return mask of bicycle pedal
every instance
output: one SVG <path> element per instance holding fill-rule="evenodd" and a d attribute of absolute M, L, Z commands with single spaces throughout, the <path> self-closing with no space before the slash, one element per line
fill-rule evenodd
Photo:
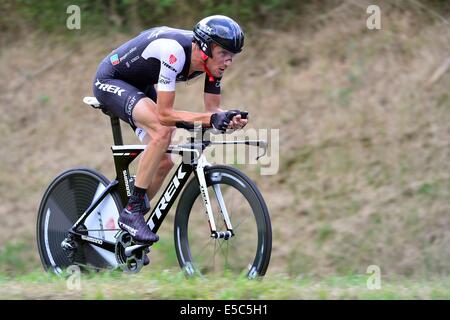
<path fill-rule="evenodd" d="M 130 256 L 136 251 L 139 250 L 144 250 L 142 251 L 146 252 L 145 250 L 149 247 L 145 248 L 146 245 L 138 244 L 135 245 L 132 245 L 128 247 L 125 248 L 125 255 L 129 257 Z"/>
<path fill-rule="evenodd" d="M 148 256 L 145 254 L 143 258 L 143 265 L 145 266 L 149 264 L 150 264 L 150 260 Z"/>

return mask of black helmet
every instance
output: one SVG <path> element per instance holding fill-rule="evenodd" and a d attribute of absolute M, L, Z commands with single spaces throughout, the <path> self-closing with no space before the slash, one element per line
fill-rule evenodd
<path fill-rule="evenodd" d="M 205 18 L 198 22 L 194 28 L 194 39 L 199 45 L 201 49 L 207 56 L 212 57 L 211 44 L 213 42 L 225 49 L 233 53 L 241 53 L 244 42 L 244 35 L 239 25 L 235 21 L 228 17 L 221 15 L 214 15 Z"/>

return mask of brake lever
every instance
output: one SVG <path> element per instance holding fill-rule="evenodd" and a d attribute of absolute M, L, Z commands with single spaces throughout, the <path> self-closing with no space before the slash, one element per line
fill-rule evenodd
<path fill-rule="evenodd" d="M 266 155 L 267 151 L 267 142 L 263 141 L 261 141 L 259 147 L 262 148 L 263 148 L 263 153 L 258 155 L 256 159 L 257 162 L 261 157 L 262 157 Z"/>
<path fill-rule="evenodd" d="M 234 116 L 235 116 L 240 114 L 242 119 L 247 119 L 248 117 L 248 111 L 243 111 L 239 110 L 235 109 L 237 110 L 229 110 L 229 113 L 233 115 L 227 119 L 231 120 Z"/>

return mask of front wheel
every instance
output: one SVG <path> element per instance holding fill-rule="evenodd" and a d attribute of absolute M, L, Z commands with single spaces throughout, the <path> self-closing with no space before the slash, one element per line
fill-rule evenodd
<path fill-rule="evenodd" d="M 244 274 L 249 278 L 262 277 L 266 272 L 270 259 L 272 244 L 272 235 L 270 217 L 264 200 L 253 181 L 237 169 L 225 166 L 213 166 L 205 168 L 207 188 L 218 232 L 227 231 L 224 218 L 220 212 L 220 203 L 225 207 L 231 222 L 234 235 L 227 239 L 216 239 L 211 237 L 211 231 L 208 225 L 208 218 L 201 194 L 198 179 L 194 178 L 189 183 L 182 194 L 177 209 L 174 224 L 174 237 L 177 256 L 180 265 L 187 275 L 226 274 L 240 275 Z"/>

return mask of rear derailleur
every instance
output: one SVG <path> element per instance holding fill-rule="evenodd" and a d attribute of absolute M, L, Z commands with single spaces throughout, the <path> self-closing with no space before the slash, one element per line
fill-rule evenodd
<path fill-rule="evenodd" d="M 69 261 L 72 265 L 74 262 L 74 257 L 76 252 L 78 248 L 77 242 L 75 240 L 72 234 L 69 233 L 65 239 L 61 242 L 61 246 Z"/>

